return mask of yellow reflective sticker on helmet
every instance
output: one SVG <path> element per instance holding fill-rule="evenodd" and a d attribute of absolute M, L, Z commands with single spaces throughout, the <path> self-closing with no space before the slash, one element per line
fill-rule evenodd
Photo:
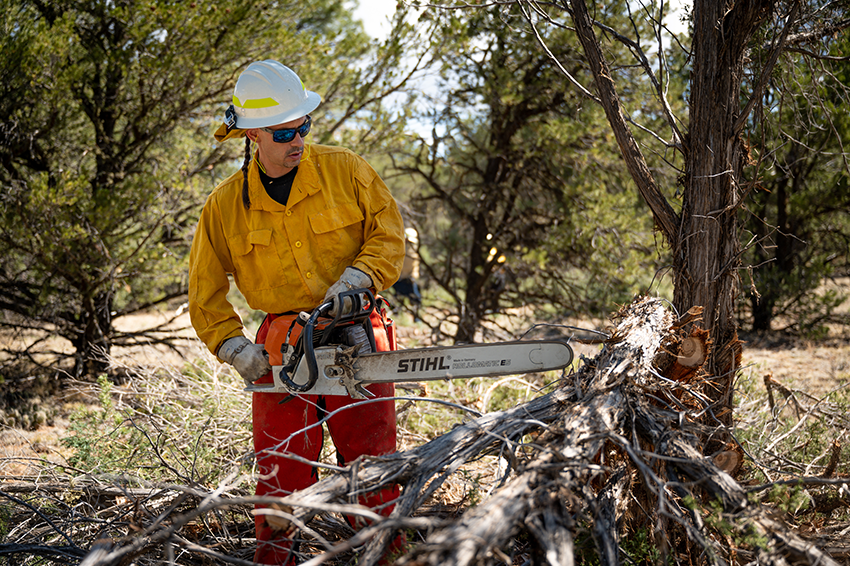
<path fill-rule="evenodd" d="M 252 99 L 248 100 L 243 104 L 234 94 L 233 99 L 233 105 L 243 108 L 250 109 L 267 108 L 276 106 L 279 104 L 274 98 Z"/>

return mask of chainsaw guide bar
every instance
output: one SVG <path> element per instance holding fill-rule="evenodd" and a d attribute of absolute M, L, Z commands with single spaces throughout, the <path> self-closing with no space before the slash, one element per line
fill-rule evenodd
<path fill-rule="evenodd" d="M 291 393 L 297 392 L 316 395 L 345 395 L 361 399 L 372 395 L 362 387 L 369 384 L 429 381 L 476 377 L 493 377 L 563 369 L 573 362 L 573 351 L 567 342 L 555 340 L 541 340 L 412 349 L 373 353 L 357 356 L 353 355 L 353 349 L 342 346 L 328 346 L 315 348 L 314 353 L 318 374 L 314 384 L 304 391 L 295 391 L 286 385 L 281 377 L 282 366 L 274 366 L 272 371 L 274 384 L 252 385 L 246 390 L 260 392 Z M 291 380 L 303 388 L 310 382 L 308 365 L 302 357 Z"/>

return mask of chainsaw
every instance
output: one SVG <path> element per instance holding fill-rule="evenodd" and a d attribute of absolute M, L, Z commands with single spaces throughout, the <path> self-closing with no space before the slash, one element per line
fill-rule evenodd
<path fill-rule="evenodd" d="M 311 313 L 302 312 L 287 325 L 275 325 L 281 318 L 272 323 L 265 344 L 272 370 L 273 383 L 249 385 L 245 391 L 298 394 L 350 396 L 355 399 L 365 399 L 374 395 L 363 387 L 370 384 L 414 382 L 479 377 L 492 377 L 563 369 L 573 362 L 573 351 L 569 344 L 560 340 L 534 340 L 407 349 L 377 352 L 370 317 L 376 306 L 376 299 L 369 289 L 354 289 L 340 294 L 339 301 L 350 300 L 352 308 L 331 318 L 326 315 L 333 307 L 333 301 L 324 302 Z"/>

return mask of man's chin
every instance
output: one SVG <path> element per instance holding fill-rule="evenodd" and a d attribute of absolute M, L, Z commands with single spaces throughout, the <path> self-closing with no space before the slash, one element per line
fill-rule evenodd
<path fill-rule="evenodd" d="M 303 156 L 303 152 L 299 152 L 297 153 L 288 155 L 284 161 L 285 166 L 289 168 L 293 168 L 299 165 L 301 160 Z"/>

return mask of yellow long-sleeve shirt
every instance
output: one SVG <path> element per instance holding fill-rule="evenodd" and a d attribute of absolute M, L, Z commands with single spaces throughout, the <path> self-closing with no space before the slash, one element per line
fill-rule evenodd
<path fill-rule="evenodd" d="M 341 148 L 306 143 L 286 207 L 269 198 L 261 182 L 256 159 L 251 162 L 248 172 L 250 211 L 242 203 L 243 174 L 239 171 L 220 184 L 209 197 L 202 212 L 190 252 L 189 307 L 192 324 L 200 338 L 214 354 L 225 339 L 242 334 L 242 322 L 226 298 L 229 289 L 228 274 L 233 274 L 237 286 L 252 309 L 273 313 L 314 309 L 321 302 L 328 288 L 338 280 L 346 266 L 353 266 L 367 273 L 378 291 L 386 289 L 398 279 L 404 256 L 403 223 L 396 204 L 385 184 L 369 164 L 351 151 Z"/>

